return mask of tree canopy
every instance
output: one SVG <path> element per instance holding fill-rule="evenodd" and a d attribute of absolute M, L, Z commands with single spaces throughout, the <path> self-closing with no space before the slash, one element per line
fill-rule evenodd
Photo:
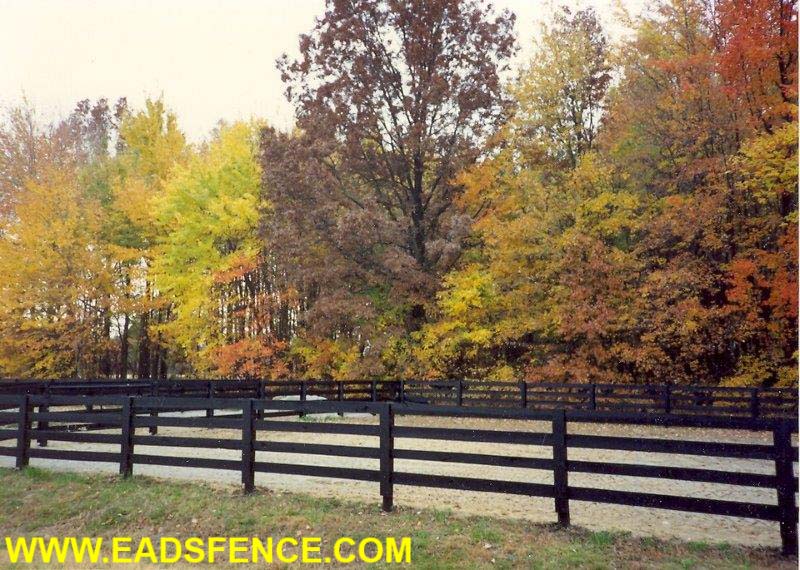
<path fill-rule="evenodd" d="M 515 66 L 514 16 L 481 0 L 327 0 L 325 12 L 299 41 L 299 56 L 277 61 L 297 123 L 288 133 L 259 121 L 220 123 L 203 143 L 187 143 L 175 114 L 161 98 L 134 109 L 125 101 L 80 101 L 68 118 L 45 125 L 29 105 L 6 110 L 0 132 L 0 377 L 129 377 L 208 376 L 321 379 L 470 377 L 546 381 L 784 386 L 797 384 L 798 303 L 797 8 L 794 0 L 660 0 L 628 24 L 629 32 L 612 42 L 593 9 L 558 8 L 536 34 L 529 60 Z"/>

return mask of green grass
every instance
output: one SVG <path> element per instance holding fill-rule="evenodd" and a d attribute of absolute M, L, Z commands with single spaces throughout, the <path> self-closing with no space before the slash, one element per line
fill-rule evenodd
<path fill-rule="evenodd" d="M 612 545 L 614 541 L 614 535 L 607 531 L 592 532 L 589 537 L 591 543 L 596 546 L 601 547 Z"/>
<path fill-rule="evenodd" d="M 356 537 L 411 536 L 413 567 L 426 569 L 519 568 L 548 570 L 573 569 L 660 568 L 670 569 L 773 568 L 796 568 L 796 561 L 781 558 L 775 550 L 744 548 L 700 542 L 686 543 L 634 537 L 624 533 L 591 532 L 576 528 L 567 529 L 515 520 L 460 516 L 446 510 L 420 510 L 400 507 L 388 516 L 375 505 L 261 490 L 245 497 L 238 488 L 136 477 L 126 480 L 104 475 L 77 475 L 30 469 L 21 472 L 0 468 L 0 527 L 4 536 L 163 536 L 186 538 L 193 536 L 321 536 L 326 545 L 342 535 Z M 0 566 L 5 567 L 6 554 L 0 544 Z"/>

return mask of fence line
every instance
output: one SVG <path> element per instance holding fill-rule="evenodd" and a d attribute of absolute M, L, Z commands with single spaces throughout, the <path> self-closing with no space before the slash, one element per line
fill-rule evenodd
<path fill-rule="evenodd" d="M 240 471 L 245 492 L 254 490 L 255 473 L 266 473 L 351 479 L 378 483 L 384 511 L 392 509 L 395 484 L 552 498 L 560 525 L 569 525 L 571 502 L 586 501 L 778 521 L 784 554 L 797 553 L 797 509 L 795 498 L 799 482 L 793 471 L 799 454 L 791 439 L 797 428 L 796 420 L 708 417 L 589 412 L 580 410 L 478 409 L 384 402 L 286 401 L 252 399 L 139 396 L 0 396 L 1 441 L 15 441 L 16 446 L 0 446 L 0 455 L 13 456 L 18 469 L 26 466 L 34 458 L 118 463 L 121 475 L 130 477 L 136 465 L 159 465 Z M 760 503 L 682 496 L 679 484 L 674 495 L 575 486 L 568 481 L 570 472 L 713 483 L 775 490 L 776 503 Z M 760 444 L 576 434 L 568 429 L 572 423 L 611 423 L 758 430 L 772 432 L 772 444 Z M 707 456 L 774 463 L 774 474 L 630 463 L 572 460 L 570 449 L 593 449 Z M 395 459 L 512 467 L 552 472 L 553 484 L 397 471 Z M 397 415 L 420 415 L 444 417 L 504 418 L 545 422 L 551 427 L 543 432 L 409 426 L 395 426 Z M 550 457 L 529 457 L 505 454 L 473 453 L 394 447 L 397 439 L 483 442 L 550 448 Z M 378 459 L 378 469 L 320 466 L 260 460 L 256 452 Z M 375 437 L 376 447 L 259 440 L 258 434 L 283 433 L 359 435 Z M 140 453 L 140 447 L 179 447 L 241 451 L 239 460 Z M 378 415 L 378 424 L 287 421 L 286 416 L 316 413 L 355 413 Z M 241 433 L 236 439 L 157 435 L 157 427 L 207 428 L 237 430 Z M 45 448 L 47 441 L 119 445 L 118 452 Z M 166 412 L 198 412 L 213 410 L 214 415 L 157 415 Z"/>
<path fill-rule="evenodd" d="M 210 397 L 270 399 L 295 397 L 302 401 L 318 398 L 339 401 L 390 401 L 441 406 L 518 408 L 540 410 L 564 409 L 597 411 L 640 412 L 680 415 L 714 415 L 751 417 L 796 417 L 798 412 L 797 388 L 744 388 L 697 386 L 599 384 L 547 384 L 527 382 L 499 382 L 459 380 L 439 381 L 406 380 L 392 381 L 369 380 L 355 381 L 303 381 L 203 380 L 185 379 L 181 380 L 83 381 L 68 380 L 50 381 L 0 381 L 0 394 L 65 395 L 197 396 Z"/>

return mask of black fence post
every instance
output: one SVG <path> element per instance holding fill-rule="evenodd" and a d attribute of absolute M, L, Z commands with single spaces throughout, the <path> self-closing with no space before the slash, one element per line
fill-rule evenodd
<path fill-rule="evenodd" d="M 374 378 L 371 382 L 371 400 L 372 402 L 376 402 L 378 401 L 377 394 L 377 382 Z"/>
<path fill-rule="evenodd" d="M 257 380 L 258 384 L 257 385 L 257 399 L 262 402 L 264 401 L 265 397 L 264 383 L 260 380 Z M 258 411 L 257 409 L 256 418 L 259 419 L 263 419 L 264 415 L 264 410 L 262 405 Z"/>
<path fill-rule="evenodd" d="M 520 393 L 520 407 L 526 410 L 528 401 L 527 394 L 527 382 L 521 381 L 519 385 Z"/>
<path fill-rule="evenodd" d="M 245 493 L 251 493 L 254 489 L 255 439 L 256 441 L 256 429 L 254 408 L 255 408 L 254 402 L 251 398 L 247 403 L 243 405 L 242 442 L 242 482 Z"/>
<path fill-rule="evenodd" d="M 796 555 L 798 551 L 798 534 L 797 530 L 798 518 L 798 513 L 795 502 L 793 459 L 791 440 L 792 427 L 789 420 L 782 422 L 773 432 L 773 439 L 775 450 L 775 467 L 777 482 L 776 486 L 778 501 L 778 507 L 780 515 L 780 530 L 782 545 L 782 551 L 784 555 Z"/>
<path fill-rule="evenodd" d="M 301 381 L 299 386 L 300 390 L 299 398 L 301 402 L 305 402 L 307 399 L 307 381 Z M 299 415 L 301 417 L 305 417 L 306 415 L 304 406 Z"/>
<path fill-rule="evenodd" d="M 22 469 L 28 466 L 29 460 L 30 436 L 30 413 L 31 409 L 30 402 L 30 398 L 27 394 L 20 397 L 19 404 L 19 413 L 16 457 L 16 469 Z"/>
<path fill-rule="evenodd" d="M 126 397 L 122 405 L 121 412 L 121 440 L 120 463 L 119 473 L 125 478 L 132 476 L 133 466 L 133 440 L 135 432 L 134 421 L 134 397 Z"/>
<path fill-rule="evenodd" d="M 37 431 L 44 431 L 49 429 L 49 421 L 40 419 L 37 424 Z M 46 447 L 48 443 L 46 436 L 40 436 L 37 438 L 37 442 L 40 447 Z M 46 402 L 39 406 L 39 414 L 46 414 L 49 410 L 49 406 Z M 47 382 L 42 390 L 42 394 L 46 397 L 50 395 L 50 386 L 51 382 Z"/>
<path fill-rule="evenodd" d="M 158 386 L 157 382 L 153 379 L 151 390 L 151 397 L 155 397 L 158 393 Z M 158 432 L 158 425 L 151 425 L 148 431 L 150 435 L 156 435 Z M 151 409 L 149 416 L 152 418 L 158 418 L 158 411 L 155 409 Z"/>
<path fill-rule="evenodd" d="M 567 527 L 570 523 L 570 518 L 568 494 L 568 477 L 566 431 L 566 415 L 564 409 L 554 410 L 552 424 L 554 480 L 555 509 L 557 513 L 559 525 Z"/>
<path fill-rule="evenodd" d="M 340 402 L 344 401 L 344 385 L 343 381 L 337 381 L 337 401 Z M 338 414 L 340 417 L 344 417 L 344 412 L 340 411 L 339 410 Z"/>
<path fill-rule="evenodd" d="M 589 397 L 589 407 L 591 411 L 596 411 L 597 407 L 596 398 L 596 384 L 590 384 Z"/>
<path fill-rule="evenodd" d="M 391 403 L 387 403 L 381 408 L 380 415 L 380 491 L 382 497 L 382 510 L 389 513 L 393 508 L 393 494 L 394 442 L 393 432 L 394 428 L 394 410 Z"/>
<path fill-rule="evenodd" d="M 49 421 L 45 419 L 39 419 L 37 425 L 37 443 L 39 447 L 46 447 L 48 443 L 47 437 L 40 433 L 49 429 Z M 41 414 L 46 414 L 49 410 L 49 405 L 44 403 L 39 405 L 38 412 Z"/>
<path fill-rule="evenodd" d="M 209 400 L 214 397 L 214 384 L 210 381 L 207 382 L 206 395 Z M 210 418 L 214 416 L 214 411 L 213 407 L 206 408 L 206 417 Z"/>
<path fill-rule="evenodd" d="M 664 386 L 663 404 L 664 408 L 664 414 L 671 414 L 672 410 L 672 402 L 671 387 L 669 384 Z"/>
<path fill-rule="evenodd" d="M 464 406 L 463 405 L 463 389 L 464 387 L 462 378 L 457 381 L 457 405 L 460 407 Z"/>
<path fill-rule="evenodd" d="M 759 391 L 757 387 L 753 387 L 755 388 L 751 388 L 750 399 L 750 414 L 753 419 L 758 419 L 760 413 L 759 398 Z"/>
<path fill-rule="evenodd" d="M 399 401 L 400 403 L 404 403 L 406 398 L 405 393 L 405 380 L 400 380 L 399 383 Z"/>

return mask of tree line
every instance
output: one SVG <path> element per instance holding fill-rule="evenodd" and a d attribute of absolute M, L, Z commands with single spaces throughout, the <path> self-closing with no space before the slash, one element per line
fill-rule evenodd
<path fill-rule="evenodd" d="M 188 144 L 174 113 L 161 98 L 134 109 L 126 101 L 84 100 L 65 119 L 44 125 L 29 104 L 6 110 L 0 134 L 0 378 L 161 378 L 177 376 L 333 379 L 471 377 L 563 382 L 655 382 L 756 386 L 797 385 L 798 230 L 797 11 L 794 0 L 659 0 L 643 16 L 627 20 L 628 34 L 612 43 L 594 11 L 560 8 L 536 35 L 530 60 L 512 69 L 518 46 L 512 13 L 493 9 L 482 0 L 327 0 L 325 12 L 299 41 L 299 55 L 277 61 L 297 123 L 288 133 L 260 121 L 221 123 L 202 144 Z"/>

